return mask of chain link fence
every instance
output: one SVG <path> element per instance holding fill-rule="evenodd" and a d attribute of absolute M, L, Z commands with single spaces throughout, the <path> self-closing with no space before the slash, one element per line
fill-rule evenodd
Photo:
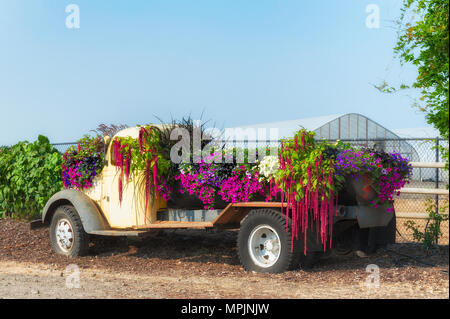
<path fill-rule="evenodd" d="M 394 201 L 395 210 L 397 215 L 397 242 L 410 242 L 414 241 L 413 232 L 404 225 L 409 220 L 414 221 L 422 231 L 427 225 L 427 221 L 423 218 L 428 214 L 427 208 L 430 203 L 434 205 L 433 210 L 442 209 L 447 215 L 449 211 L 448 207 L 449 199 L 448 195 L 413 194 L 401 193 Z M 448 147 L 448 140 L 437 138 L 414 138 L 400 139 L 387 139 L 357 140 L 353 139 L 341 140 L 357 147 L 369 147 L 382 150 L 388 152 L 398 152 L 404 157 L 408 158 L 411 162 L 442 162 L 442 156 L 439 146 Z M 404 186 L 408 188 L 441 189 L 445 189 L 449 183 L 449 171 L 443 168 L 414 168 L 413 170 L 410 184 Z M 446 221 L 441 224 L 442 237 L 439 241 L 440 244 L 449 244 L 449 222 Z"/>
<path fill-rule="evenodd" d="M 75 142 L 72 142 L 68 143 L 53 143 L 52 146 L 62 154 L 67 151 L 67 149 L 71 146 L 75 146 L 78 144 Z"/>
<path fill-rule="evenodd" d="M 374 148 L 388 152 L 397 152 L 408 159 L 413 162 L 442 162 L 442 156 L 439 146 L 448 147 L 448 140 L 437 138 L 432 139 L 416 138 L 400 139 L 342 139 L 341 141 L 346 142 L 356 147 L 369 147 Z M 448 207 L 449 199 L 447 195 L 411 194 L 402 193 L 395 200 L 394 204 L 397 217 L 397 242 L 414 242 L 413 233 L 404 224 L 409 220 L 414 221 L 422 231 L 427 226 L 427 222 L 424 218 L 427 213 L 427 201 L 441 209 L 448 215 L 449 210 Z M 414 168 L 412 174 L 411 182 L 405 187 L 412 188 L 421 188 L 428 189 L 432 188 L 445 189 L 449 183 L 449 171 L 443 168 Z M 248 147 L 264 146 L 277 147 L 278 141 L 268 141 L 234 141 L 231 143 L 237 146 Z M 440 244 L 449 244 L 449 222 L 446 221 L 441 224 L 442 237 L 439 241 Z M 56 143 L 52 145 L 62 154 L 71 146 L 77 143 Z"/>

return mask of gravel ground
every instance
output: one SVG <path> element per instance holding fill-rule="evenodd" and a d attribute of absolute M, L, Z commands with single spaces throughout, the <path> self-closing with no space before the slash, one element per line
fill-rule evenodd
<path fill-rule="evenodd" d="M 449 298 L 449 246 L 441 246 L 427 254 L 418 244 L 395 244 L 366 258 L 360 258 L 354 255 L 338 256 L 330 254 L 322 259 L 313 269 L 292 271 L 281 274 L 265 274 L 246 272 L 240 266 L 236 251 L 236 233 L 229 231 L 162 231 L 151 237 L 138 240 L 95 238 L 91 244 L 89 255 L 84 257 L 70 258 L 54 254 L 50 247 L 47 228 L 29 230 L 28 224 L 12 220 L 0 220 L 0 298 Z M 365 269 L 370 263 L 379 266 L 380 287 L 368 287 L 365 282 L 371 274 Z M 403 255 L 408 255 L 432 265 L 425 265 Z M 79 289 L 76 281 L 71 281 L 79 269 Z M 76 265 L 77 269 L 70 269 L 69 265 Z"/>

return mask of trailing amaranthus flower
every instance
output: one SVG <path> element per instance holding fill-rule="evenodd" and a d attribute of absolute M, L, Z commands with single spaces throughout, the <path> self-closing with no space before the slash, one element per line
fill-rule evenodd
<path fill-rule="evenodd" d="M 320 230 L 320 237 L 325 251 L 326 245 L 329 241 L 331 247 L 332 219 L 335 213 L 335 204 L 336 192 L 333 179 L 334 173 L 334 168 L 332 160 L 328 161 L 323 161 L 323 155 L 324 145 L 316 143 L 314 139 L 314 133 L 300 130 L 293 139 L 285 140 L 281 143 L 281 149 L 279 153 L 280 170 L 277 171 L 276 178 L 276 186 L 281 192 L 281 198 L 282 202 L 286 201 L 286 209 L 282 209 L 286 217 L 286 228 L 291 224 L 292 232 L 292 240 L 297 239 L 300 231 L 304 236 L 304 252 L 306 255 L 307 247 L 307 234 L 310 222 L 316 223 L 316 230 Z M 300 140 L 300 148 L 297 141 Z"/>
<path fill-rule="evenodd" d="M 147 211 L 150 193 L 153 193 L 157 198 L 158 190 L 162 189 L 158 187 L 158 155 L 156 151 L 156 145 L 152 145 L 152 134 L 158 133 L 150 126 L 148 127 L 141 127 L 139 131 L 139 139 L 138 137 L 140 155 L 146 158 L 145 179 L 146 190 L 145 193 L 145 210 Z M 151 186 L 150 179 L 152 179 L 153 186 L 151 190 L 150 184 Z"/>
<path fill-rule="evenodd" d="M 170 164 L 170 159 L 164 158 L 163 153 L 161 149 L 159 131 L 151 126 L 144 126 L 140 128 L 138 138 L 134 139 L 130 137 L 116 137 L 113 141 L 113 151 L 115 162 L 118 167 L 119 173 L 119 200 L 122 201 L 123 175 L 128 183 L 130 174 L 134 174 L 137 176 L 143 176 L 143 182 L 145 190 L 145 211 L 147 211 L 150 200 L 150 195 L 156 198 L 160 195 L 165 200 L 169 199 L 172 189 L 164 175 L 168 172 Z"/>
<path fill-rule="evenodd" d="M 128 146 L 128 152 L 126 149 L 127 144 L 118 139 L 114 139 L 112 149 L 116 167 L 119 172 L 118 186 L 119 200 L 120 204 L 122 202 L 123 188 L 123 182 L 124 170 L 125 172 L 127 182 L 129 178 L 129 169 L 131 161 L 131 152 Z"/>

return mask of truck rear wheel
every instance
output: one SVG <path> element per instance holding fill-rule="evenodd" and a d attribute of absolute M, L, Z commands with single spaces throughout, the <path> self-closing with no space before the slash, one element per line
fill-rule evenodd
<path fill-rule="evenodd" d="M 74 207 L 66 205 L 68 206 L 59 206 L 52 217 L 50 228 L 50 237 L 52 249 L 59 254 L 73 257 L 74 256 L 81 256 L 87 253 L 89 243 L 88 238 L 88 234 L 85 232 L 80 218 Z"/>
<path fill-rule="evenodd" d="M 241 223 L 241 227 L 238 236 L 238 252 L 241 263 L 246 271 L 252 271 L 274 273 L 278 273 L 297 268 L 300 262 L 301 246 L 298 240 L 294 240 L 293 248 L 291 245 L 291 230 L 289 226 L 286 231 L 286 221 L 278 211 L 269 209 L 257 209 L 249 212 Z"/>

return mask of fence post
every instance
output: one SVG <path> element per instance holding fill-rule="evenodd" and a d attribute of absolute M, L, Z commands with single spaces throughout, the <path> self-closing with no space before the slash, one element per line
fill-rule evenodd
<path fill-rule="evenodd" d="M 436 156 L 436 161 L 438 164 L 439 160 L 439 137 L 436 137 L 436 148 L 435 152 Z M 436 194 L 435 197 L 435 211 L 436 215 L 439 215 L 439 195 Z M 436 168 L 435 175 L 436 175 L 435 188 L 438 189 L 439 187 L 439 168 Z M 438 243 L 438 237 L 436 240 L 436 246 Z M 440 228 L 440 223 L 439 225 L 439 230 Z"/>
<path fill-rule="evenodd" d="M 439 161 L 439 137 L 436 137 L 436 144 L 435 157 L 437 164 Z M 439 187 L 439 168 L 436 168 L 435 171 L 435 188 L 438 189 Z M 439 198 L 437 194 L 435 197 L 436 213 L 437 214 L 439 213 L 438 206 L 439 202 Z"/>

